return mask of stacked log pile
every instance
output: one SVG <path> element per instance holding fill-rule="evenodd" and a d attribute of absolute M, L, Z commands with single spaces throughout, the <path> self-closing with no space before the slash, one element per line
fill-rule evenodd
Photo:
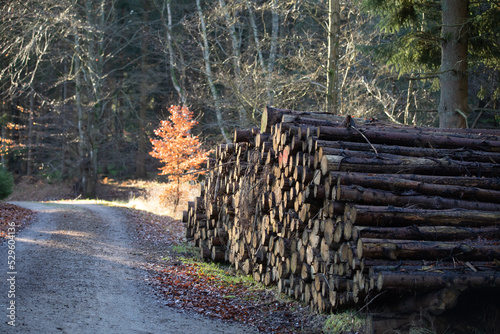
<path fill-rule="evenodd" d="M 208 162 L 209 172 L 202 188 L 202 195 L 190 204 L 184 216 L 187 238 L 194 240 L 203 257 L 217 261 L 227 261 L 264 284 L 277 284 L 282 292 L 301 300 L 322 312 L 340 308 L 365 304 L 378 294 L 404 291 L 418 293 L 420 306 L 423 302 L 437 313 L 452 305 L 461 291 L 466 288 L 500 287 L 500 140 L 498 133 L 492 130 L 438 129 L 407 127 L 372 120 L 356 119 L 320 113 L 306 113 L 267 108 L 260 129 L 235 131 L 234 143 L 218 145 L 214 160 Z"/>

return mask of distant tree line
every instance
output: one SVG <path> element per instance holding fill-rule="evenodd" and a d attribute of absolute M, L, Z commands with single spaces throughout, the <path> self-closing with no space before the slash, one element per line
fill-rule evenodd
<path fill-rule="evenodd" d="M 500 71 L 500 9 L 498 1 L 400 0 L 208 0 L 43 0 L 7 0 L 1 2 L 0 45 L 0 111 L 1 163 L 20 176 L 37 174 L 58 179 L 73 179 L 78 191 L 87 197 L 95 196 L 99 176 L 144 178 L 157 172 L 157 166 L 150 156 L 152 138 L 160 120 L 167 118 L 169 105 L 189 106 L 200 122 L 194 130 L 207 143 L 230 141 L 232 129 L 251 127 L 259 123 L 261 114 L 266 105 L 299 110 L 325 111 L 356 116 L 386 118 L 398 123 L 453 127 L 499 124 Z"/>

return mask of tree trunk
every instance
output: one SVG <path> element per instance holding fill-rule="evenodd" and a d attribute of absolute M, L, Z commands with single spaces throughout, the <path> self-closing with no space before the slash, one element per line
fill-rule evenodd
<path fill-rule="evenodd" d="M 241 84 L 242 80 L 241 75 L 241 62 L 240 41 L 236 29 L 235 25 L 236 20 L 230 16 L 225 0 L 219 0 L 220 5 L 224 13 L 227 25 L 229 29 L 229 33 L 231 41 L 232 49 L 232 57 L 233 63 L 234 75 L 236 86 L 235 88 L 236 94 L 241 95 Z M 238 106 L 239 124 L 242 127 L 246 127 L 248 123 L 246 112 L 244 106 Z"/>
<path fill-rule="evenodd" d="M 220 103 L 220 99 L 218 94 L 217 89 L 213 80 L 213 76 L 211 66 L 209 52 L 209 48 L 205 21 L 200 2 L 200 0 L 196 0 L 197 9 L 200 22 L 201 34 L 203 42 L 202 49 L 205 66 L 205 74 L 214 100 L 216 116 L 219 127 L 222 135 L 225 141 L 229 143 L 230 141 L 227 135 L 225 130 L 221 107 Z"/>
<path fill-rule="evenodd" d="M 138 145 L 136 155 L 136 165 L 135 178 L 146 178 L 146 163 L 145 163 L 147 152 L 147 141 L 146 126 L 147 122 L 148 100 L 149 91 L 148 86 L 147 59 L 148 49 L 148 43 L 147 28 L 143 27 L 143 34 L 141 42 L 141 61 L 140 65 L 141 77 L 140 81 L 141 81 L 139 89 L 140 90 L 139 105 L 139 118 L 138 141 Z M 144 22 L 148 22 L 148 9 L 144 7 L 143 18 Z"/>
<path fill-rule="evenodd" d="M 79 166 L 79 172 L 80 178 L 75 190 L 79 194 L 83 194 L 88 182 L 88 170 L 86 160 L 87 160 L 86 149 L 86 139 L 84 125 L 83 126 L 84 118 L 84 112 L 82 104 L 82 80 L 81 76 L 82 71 L 81 56 L 81 48 L 78 34 L 75 34 L 75 60 L 74 64 L 75 68 L 75 100 L 78 116 L 78 135 L 79 139 L 78 144 Z"/>
<path fill-rule="evenodd" d="M 442 42 L 441 48 L 442 52 L 441 59 L 441 73 L 440 77 L 441 91 L 439 108 L 440 128 L 462 128 L 467 126 L 467 122 L 466 118 L 469 110 L 468 103 L 468 77 L 467 73 L 468 63 L 468 29 L 467 25 L 469 0 L 441 0 L 442 18 L 442 30 L 441 34 Z"/>
<path fill-rule="evenodd" d="M 278 0 L 272 0 L 272 28 L 271 39 L 270 43 L 271 45 L 269 57 L 268 66 L 267 72 L 268 76 L 267 86 L 270 93 L 270 96 L 268 102 L 268 106 L 273 104 L 274 95 L 271 90 L 272 84 L 272 77 L 274 69 L 278 48 L 279 19 L 278 6 Z"/>
<path fill-rule="evenodd" d="M 2 167 L 7 167 L 6 164 L 7 160 L 6 157 L 8 153 L 7 138 L 6 139 L 7 133 L 6 129 L 8 117 L 8 112 L 7 103 L 1 103 L 0 106 L 1 113 L 0 116 L 0 125 L 1 129 L 0 142 L 1 147 L 0 154 L 0 163 Z"/>
<path fill-rule="evenodd" d="M 179 65 L 181 73 L 181 80 L 179 81 L 175 72 L 176 66 L 172 42 L 173 42 L 172 29 L 172 21 L 171 4 L 171 0 L 167 0 L 165 5 L 167 10 L 167 20 L 165 20 L 164 13 L 164 8 L 161 12 L 162 17 L 162 23 L 165 27 L 167 32 L 167 45 L 169 57 L 168 63 L 170 68 L 169 69 L 170 75 L 174 88 L 178 93 L 181 105 L 184 106 L 186 103 L 186 96 L 184 84 L 183 84 L 185 76 L 184 75 L 184 59 L 181 50 L 179 50 Z"/>
<path fill-rule="evenodd" d="M 62 131 L 63 137 L 61 148 L 61 158 L 62 162 L 61 171 L 61 177 L 64 181 L 68 178 L 69 170 L 68 162 L 70 158 L 69 155 L 69 149 L 68 136 L 69 132 L 68 130 L 67 123 L 68 111 L 67 113 L 68 106 L 66 106 L 67 101 L 68 97 L 68 82 L 64 81 L 61 94 L 63 99 L 63 103 L 60 110 L 62 122 L 63 129 Z M 63 61 L 64 69 L 64 74 L 67 75 L 69 74 L 68 67 L 68 62 L 66 59 Z"/>
<path fill-rule="evenodd" d="M 28 130 L 28 140 L 27 147 L 28 145 L 27 167 L 27 176 L 31 176 L 33 173 L 33 163 L 34 165 L 33 156 L 33 126 L 34 120 L 35 100 L 34 91 L 32 91 L 30 95 L 30 107 L 29 111 Z"/>
<path fill-rule="evenodd" d="M 327 87 L 326 108 L 326 112 L 336 114 L 338 109 L 338 95 L 339 97 L 338 88 L 338 51 L 340 28 L 340 9 L 339 0 L 329 0 L 329 8 L 328 15 L 329 19 L 328 30 L 328 51 L 327 74 Z"/>
<path fill-rule="evenodd" d="M 262 50 L 259 38 L 257 26 L 255 21 L 255 17 L 253 9 L 252 4 L 249 0 L 246 0 L 246 6 L 248 10 L 249 14 L 250 25 L 252 29 L 255 46 L 258 57 L 259 64 L 262 72 L 264 76 L 266 76 L 267 70 L 264 61 L 263 57 Z M 268 101 L 272 101 L 272 94 L 270 90 L 270 83 L 266 80 L 265 87 Z"/>
<path fill-rule="evenodd" d="M 265 72 L 265 66 L 259 39 L 257 26 L 255 20 L 255 16 L 253 11 L 252 4 L 249 0 L 246 0 L 246 6 L 247 8 L 249 13 L 250 25 L 252 29 L 255 45 L 256 43 L 256 49 L 258 56 L 259 63 L 263 72 Z"/>

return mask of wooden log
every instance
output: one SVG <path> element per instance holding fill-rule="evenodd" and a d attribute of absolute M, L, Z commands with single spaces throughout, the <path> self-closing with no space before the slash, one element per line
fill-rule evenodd
<path fill-rule="evenodd" d="M 278 256 L 282 257 L 286 257 L 290 255 L 291 247 L 291 242 L 289 239 L 280 237 L 275 241 L 275 254 Z"/>
<path fill-rule="evenodd" d="M 302 265 L 301 272 L 301 276 L 300 276 L 303 282 L 307 283 L 311 283 L 313 279 L 312 271 L 311 270 L 311 266 L 307 263 L 303 262 Z"/>
<path fill-rule="evenodd" d="M 270 137 L 270 133 L 258 133 L 255 138 L 255 146 L 259 148 L 262 148 L 267 147 L 267 151 L 269 148 L 268 144 L 263 144 L 265 143 L 269 143 Z"/>
<path fill-rule="evenodd" d="M 345 210 L 344 219 L 356 225 L 367 226 L 408 226 L 416 224 L 421 225 L 467 226 L 476 227 L 494 226 L 500 224 L 500 211 L 485 211 L 458 209 L 436 210 L 430 210 L 410 208 L 400 208 L 389 206 L 368 206 L 353 204 L 349 204 Z"/>
<path fill-rule="evenodd" d="M 383 126 L 385 131 L 413 132 L 422 133 L 437 133 L 437 135 L 452 136 L 464 138 L 488 139 L 495 140 L 499 140 L 498 130 L 494 129 L 468 128 L 446 128 L 424 127 L 420 127 L 416 126 L 390 123 L 385 123 L 378 121 L 367 123 L 369 124 L 373 124 L 376 126 Z"/>
<path fill-rule="evenodd" d="M 325 239 L 323 239 L 320 245 L 320 254 L 321 258 L 325 263 L 327 265 L 333 262 L 336 254 L 335 248 L 336 249 L 339 247 L 333 247 L 325 243 Z"/>
<path fill-rule="evenodd" d="M 438 134 L 430 134 L 415 132 L 392 132 L 381 129 L 367 128 L 359 128 L 355 130 L 351 128 L 332 127 L 320 126 L 317 133 L 318 139 L 335 140 L 347 140 L 355 142 L 366 142 L 367 138 L 373 144 L 400 145 L 404 146 L 410 143 L 414 146 L 433 148 L 453 148 L 470 147 L 478 150 L 496 152 L 500 152 L 500 140 L 491 140 L 471 139 L 458 137 L 446 136 L 442 136 Z M 361 136 L 360 132 L 364 133 Z"/>
<path fill-rule="evenodd" d="M 456 305 L 463 288 L 445 287 L 445 288 L 429 292 L 427 291 L 423 293 L 422 292 L 405 297 L 397 304 L 391 307 L 391 310 L 410 313 L 411 312 L 425 312 L 436 315 L 442 314 L 445 311 L 452 308 Z"/>
<path fill-rule="evenodd" d="M 347 173 L 342 175 L 338 175 L 337 180 L 337 185 L 354 185 L 384 190 L 389 190 L 398 193 L 406 192 L 411 190 L 424 195 L 431 195 L 438 194 L 442 197 L 450 197 L 488 202 L 500 203 L 500 191 L 479 188 L 454 185 L 446 185 L 427 183 L 421 181 L 417 181 L 391 176 L 386 177 L 382 174 L 377 175 L 373 175 L 357 173 Z"/>
<path fill-rule="evenodd" d="M 460 208 L 470 210 L 500 211 L 500 204 L 496 203 L 479 202 L 434 196 L 412 195 L 414 193 L 398 195 L 393 192 L 366 188 L 355 186 L 341 186 L 336 187 L 334 191 L 336 199 L 340 201 L 353 202 L 368 205 L 388 205 L 400 207 L 410 206 L 411 205 L 429 209 L 445 209 Z"/>
<path fill-rule="evenodd" d="M 483 241 L 485 242 L 478 242 L 465 240 L 456 242 L 432 241 L 398 240 L 392 239 L 382 239 L 360 238 L 357 242 L 357 258 L 384 259 L 394 260 L 398 259 L 421 260 L 438 260 L 436 259 L 449 260 L 453 258 L 461 260 L 489 261 L 500 257 L 500 246 L 498 243 Z"/>
<path fill-rule="evenodd" d="M 435 261 L 409 260 L 402 261 L 366 259 L 364 262 L 366 264 L 366 268 L 364 268 L 364 272 L 369 274 L 369 276 L 375 276 L 379 272 L 385 271 L 404 272 L 431 272 L 440 273 L 447 272 L 466 273 L 471 272 L 496 271 L 496 264 L 492 261 L 488 262 L 480 261 L 457 261 L 453 262 Z"/>
<path fill-rule="evenodd" d="M 313 247 L 312 245 L 308 245 L 306 249 L 306 262 L 308 265 L 312 265 L 314 260 L 317 256 L 320 256 L 320 252 L 319 248 Z"/>
<path fill-rule="evenodd" d="M 291 274 L 294 275 L 299 275 L 301 272 L 302 268 L 302 264 L 299 258 L 299 253 L 297 252 L 293 252 L 291 255 L 290 260 L 290 264 Z"/>
<path fill-rule="evenodd" d="M 496 176 L 500 175 L 500 164 L 463 162 L 446 159 L 423 158 L 409 157 L 389 158 L 385 159 L 381 157 L 368 159 L 353 157 L 346 157 L 342 155 L 324 155 L 321 161 L 321 170 L 324 176 L 331 171 L 358 172 L 368 171 L 372 173 L 396 173 L 419 174 L 442 175 L 467 175 L 490 176 Z"/>
<path fill-rule="evenodd" d="M 338 215 L 343 215 L 344 213 L 345 208 L 345 204 L 344 202 L 332 201 L 327 201 L 327 203 L 325 205 L 328 217 L 334 217 Z"/>
<path fill-rule="evenodd" d="M 465 269 L 465 262 L 456 262 L 458 261 L 445 262 L 438 259 L 434 260 L 414 260 L 396 261 L 388 259 L 377 259 L 363 258 L 362 261 L 366 272 L 372 268 L 382 267 L 381 271 L 382 270 L 396 270 L 402 266 L 411 266 L 425 270 L 431 268 L 435 266 L 439 269 L 443 266 L 449 269 L 456 267 L 461 269 Z M 494 262 L 488 261 L 466 261 L 475 265 L 486 266 L 486 268 L 493 269 L 495 268 Z"/>
<path fill-rule="evenodd" d="M 290 277 L 291 273 L 291 272 L 286 265 L 286 262 L 282 261 L 280 261 L 277 266 L 277 275 L 278 279 L 285 279 Z"/>
<path fill-rule="evenodd" d="M 376 284 L 379 291 L 383 289 L 422 290 L 433 290 L 449 286 L 456 287 L 491 287 L 500 285 L 500 271 L 480 272 L 469 272 L 466 274 L 462 274 L 454 272 L 445 272 L 441 273 L 431 272 L 411 272 L 383 271 L 377 273 Z"/>
<path fill-rule="evenodd" d="M 264 111 L 261 118 L 261 132 L 270 132 L 273 125 L 279 123 L 282 119 L 283 115 L 294 115 L 300 117 L 300 116 L 304 117 L 328 120 L 332 122 L 343 122 L 346 116 L 341 116 L 333 115 L 329 113 L 319 112 L 303 112 L 295 111 L 287 109 L 280 109 L 267 106 Z M 353 119 L 360 124 L 361 124 L 365 121 L 362 119 Z M 300 121 L 296 122 L 300 124 Z"/>
<path fill-rule="evenodd" d="M 419 174 L 387 174 L 347 172 L 331 171 L 325 178 L 325 186 L 327 189 L 338 184 L 338 178 L 362 178 L 366 176 L 381 177 L 390 177 L 399 178 L 431 184 L 451 185 L 455 186 L 474 187 L 485 189 L 500 190 L 500 178 L 471 177 L 449 176 L 417 175 Z"/>
<path fill-rule="evenodd" d="M 318 140 L 314 138 L 310 138 L 308 145 L 309 152 L 319 151 L 326 148 L 333 148 L 343 150 L 374 152 L 373 148 L 379 153 L 383 153 L 416 157 L 425 157 L 442 158 L 446 157 L 455 160 L 464 161 L 483 162 L 500 163 L 500 153 L 486 152 L 475 150 L 469 148 L 443 149 L 419 147 L 413 147 L 394 145 L 373 144 L 343 141 L 332 141 Z"/>
<path fill-rule="evenodd" d="M 301 127 L 307 126 L 306 127 L 312 126 L 310 127 L 329 126 L 336 126 L 340 124 L 339 122 L 333 122 L 329 120 L 325 119 L 320 119 L 313 116 L 317 115 L 307 115 L 301 116 L 303 115 L 283 114 L 281 121 L 282 124 L 288 123 L 292 123 L 298 125 Z M 331 117 L 330 115 L 325 117 Z"/>
<path fill-rule="evenodd" d="M 211 249 L 205 244 L 201 244 L 200 247 L 200 256 L 205 259 L 210 259 L 212 254 Z"/>
<path fill-rule="evenodd" d="M 403 227 L 377 227 L 353 226 L 352 240 L 356 240 L 360 238 L 396 239 L 405 240 L 449 241 L 454 241 L 468 239 L 475 239 L 479 238 L 490 239 L 500 239 L 500 225 L 474 228 L 468 227 L 438 226 L 421 226 L 414 225 Z"/>
<path fill-rule="evenodd" d="M 327 313 L 331 311 L 332 309 L 332 305 L 330 301 L 329 296 L 320 296 L 322 295 L 318 296 L 318 301 L 317 303 L 318 307 L 318 311 L 321 313 Z"/>
<path fill-rule="evenodd" d="M 492 260 L 498 257 L 500 251 L 496 245 L 500 234 L 500 179 L 497 172 L 499 151 L 491 152 L 491 147 L 472 146 L 440 148 L 417 142 L 415 147 L 376 144 L 378 139 L 366 141 L 320 145 L 321 140 L 312 137 L 314 131 L 322 131 L 323 125 L 344 120 L 323 119 L 303 114 L 286 116 L 287 123 L 277 123 L 270 132 L 241 131 L 233 137 L 240 143 L 222 146 L 216 152 L 217 160 L 211 163 L 218 168 L 208 172 L 203 194 L 187 212 L 187 226 L 201 252 L 208 247 L 211 257 L 224 247 L 222 258 L 265 284 L 278 284 L 283 292 L 305 300 L 313 309 L 322 310 L 354 305 L 363 301 L 370 291 L 377 288 L 378 273 L 406 271 L 411 274 L 426 270 L 421 263 L 434 264 L 433 271 L 452 272 L 458 276 L 466 276 L 475 269 L 480 273 L 498 272 Z M 355 122 L 358 128 L 366 133 L 385 132 L 390 139 L 400 133 L 418 138 L 432 137 L 444 147 L 451 142 L 487 143 L 499 141 L 491 135 L 462 132 L 458 135 L 394 127 L 373 123 L 363 124 Z M 343 156 L 340 171 L 313 170 L 315 155 L 321 166 L 323 156 Z M 363 160 L 361 173 L 345 172 L 344 165 L 354 162 L 353 157 Z M 402 167 L 386 167 L 402 159 L 409 162 Z M 407 204 L 424 205 L 433 209 L 406 208 Z M 341 290 L 334 287 L 340 278 L 344 278 Z M 466 204 L 467 209 L 456 209 L 457 204 Z M 244 205 L 252 207 L 252 213 L 248 215 Z M 397 174 L 401 173 L 426 173 L 431 175 Z M 482 177 L 462 177 L 473 173 Z M 415 161 L 418 168 L 410 169 Z"/>
<path fill-rule="evenodd" d="M 221 246 L 213 246 L 211 249 L 211 254 L 210 256 L 213 261 L 218 262 L 224 262 L 225 260 L 225 252 Z"/>
<path fill-rule="evenodd" d="M 352 262 L 354 257 L 354 251 L 355 249 L 353 245 L 349 242 L 344 242 L 340 247 L 338 253 L 341 262 L 345 263 L 349 263 L 348 264 Z M 346 274 L 347 273 L 343 272 L 342 275 Z M 358 256 L 360 252 L 358 250 Z M 347 269 L 349 268 L 345 268 L 343 269 Z M 360 256 L 357 257 L 361 258 Z"/>
<path fill-rule="evenodd" d="M 334 240 L 334 234 L 337 225 L 335 220 L 331 218 L 329 218 L 324 221 L 324 239 L 325 243 L 329 246 L 333 244 Z"/>
<path fill-rule="evenodd" d="M 233 140 L 234 143 L 239 143 L 243 142 L 250 143 L 255 140 L 254 139 L 254 133 L 252 129 L 239 129 L 234 131 Z"/>

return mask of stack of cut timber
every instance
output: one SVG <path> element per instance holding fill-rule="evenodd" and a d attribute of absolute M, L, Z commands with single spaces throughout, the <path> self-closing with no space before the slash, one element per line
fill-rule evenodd
<path fill-rule="evenodd" d="M 215 158 L 208 163 L 209 172 L 200 197 L 190 204 L 184 216 L 187 237 L 194 240 L 203 257 L 217 261 L 227 261 L 264 284 L 277 284 L 282 292 L 301 300 L 322 312 L 365 303 L 381 292 L 406 291 L 419 296 L 436 313 L 453 304 L 460 291 L 469 288 L 500 287 L 500 138 L 497 130 L 436 129 L 401 126 L 374 120 L 355 119 L 327 114 L 266 108 L 260 129 L 235 131 L 234 143 L 217 146 Z"/>

